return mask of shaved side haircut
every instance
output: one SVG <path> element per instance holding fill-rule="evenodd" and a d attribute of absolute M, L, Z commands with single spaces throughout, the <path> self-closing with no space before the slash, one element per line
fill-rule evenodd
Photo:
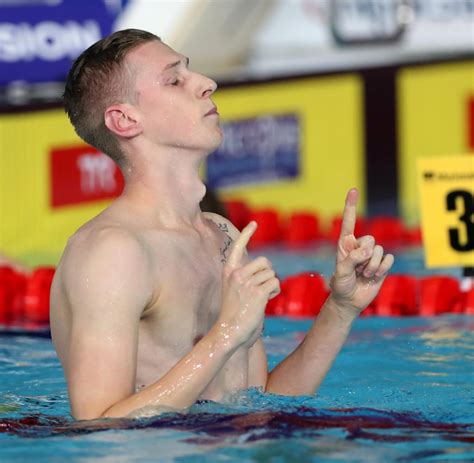
<path fill-rule="evenodd" d="M 126 29 L 114 33 L 98 41 L 83 52 L 75 61 L 68 74 L 63 97 L 65 110 L 77 134 L 86 142 L 111 157 L 119 166 L 123 167 L 127 161 L 119 143 L 117 136 L 106 127 L 104 120 L 104 112 L 110 105 L 118 103 L 134 103 L 136 98 L 133 88 L 133 75 L 131 70 L 126 66 L 125 57 L 131 50 L 142 44 L 152 41 L 160 41 L 159 37 L 149 32 L 136 29 Z"/>

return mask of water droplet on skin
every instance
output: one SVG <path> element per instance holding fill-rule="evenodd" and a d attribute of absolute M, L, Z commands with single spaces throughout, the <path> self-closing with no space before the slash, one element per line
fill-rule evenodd
<path fill-rule="evenodd" d="M 366 282 L 366 283 L 363 287 L 364 290 L 366 290 L 370 288 L 370 286 L 375 284 L 375 280 L 371 279 Z"/>

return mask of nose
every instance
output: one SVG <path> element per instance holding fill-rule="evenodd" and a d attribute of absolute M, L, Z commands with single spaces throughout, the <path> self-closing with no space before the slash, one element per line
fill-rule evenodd
<path fill-rule="evenodd" d="M 207 77 L 203 76 L 200 77 L 202 77 L 202 81 L 200 83 L 198 92 L 198 96 L 201 98 L 206 98 L 210 97 L 216 90 L 217 88 L 217 83 L 213 80 Z"/>

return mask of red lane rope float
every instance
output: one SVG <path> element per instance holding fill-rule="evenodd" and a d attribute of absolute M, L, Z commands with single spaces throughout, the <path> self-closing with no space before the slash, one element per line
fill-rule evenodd
<path fill-rule="evenodd" d="M 382 286 L 380 292 L 368 308 L 363 311 L 361 316 L 434 316 L 446 313 L 474 315 L 474 285 L 466 291 L 461 291 L 459 279 L 449 276 L 432 276 L 419 278 L 408 275 L 389 275 Z M 49 319 L 49 304 L 50 290 L 55 271 L 55 267 L 40 267 L 34 270 L 31 275 L 25 275 L 9 267 L 0 267 L 0 324 L 9 327 L 37 328 L 47 326 Z M 321 275 L 309 271 L 284 278 L 281 283 L 281 293 L 267 304 L 266 315 L 271 316 L 306 317 L 314 318 L 319 312 L 329 294 L 329 288 Z"/>
<path fill-rule="evenodd" d="M 34 270 L 31 275 L 22 274 L 10 267 L 0 267 L 0 324 L 10 326 L 19 326 L 24 325 L 35 326 L 49 323 L 49 301 L 51 285 L 55 270 L 55 267 L 40 267 Z"/>
<path fill-rule="evenodd" d="M 49 323 L 50 290 L 55 271 L 55 267 L 41 267 L 36 269 L 28 280 L 25 293 L 24 302 L 24 316 L 26 320 L 36 323 Z"/>
<path fill-rule="evenodd" d="M 327 239 L 335 243 L 339 238 L 341 232 L 342 224 L 342 215 L 338 215 L 333 217 L 330 225 L 330 229 L 327 235 Z M 366 228 L 365 219 L 361 217 L 358 217 L 355 226 L 354 232 L 355 236 L 362 236 L 365 232 Z"/>
<path fill-rule="evenodd" d="M 474 284 L 467 292 L 465 295 L 464 308 L 464 313 L 470 315 L 474 315 Z"/>
<path fill-rule="evenodd" d="M 282 233 L 279 214 L 275 209 L 269 208 L 250 211 L 249 221 L 253 221 L 257 222 L 258 226 L 257 230 L 255 231 L 249 244 L 251 248 L 255 247 L 275 244 L 281 241 Z"/>
<path fill-rule="evenodd" d="M 9 324 L 23 317 L 24 305 L 24 293 L 27 281 L 27 276 L 10 267 L 4 266 L 0 266 L 0 324 Z"/>
<path fill-rule="evenodd" d="M 324 279 L 319 275 L 314 273 L 307 272 L 285 278 L 281 285 L 281 293 L 276 297 L 268 302 L 266 309 L 266 315 L 281 315 L 295 317 L 314 317 L 318 314 L 329 293 L 325 285 Z"/>
<path fill-rule="evenodd" d="M 283 239 L 288 246 L 297 247 L 313 241 L 319 240 L 324 238 L 320 225 L 319 217 L 316 214 L 308 212 L 293 212 L 291 215 L 283 233 Z"/>
<path fill-rule="evenodd" d="M 424 316 L 431 316 L 443 313 L 463 313 L 461 289 L 460 291 L 459 282 L 456 278 L 447 276 L 436 276 L 432 277 L 425 277 L 420 280 L 420 294 L 419 315 Z"/>
<path fill-rule="evenodd" d="M 384 282 L 379 293 L 369 307 L 362 312 L 361 316 L 433 316 L 445 313 L 466 314 L 474 315 L 474 286 L 466 292 L 461 291 L 459 282 L 456 278 L 448 276 L 435 276 L 418 278 L 408 275 L 389 275 Z M 267 304 L 266 315 L 270 316 L 313 317 L 317 316 L 329 292 L 324 280 L 321 276 L 313 273 L 306 272 L 301 274 L 288 277 L 281 282 L 281 293 Z"/>
<path fill-rule="evenodd" d="M 227 213 L 229 220 L 233 223 L 235 227 L 241 230 L 249 223 L 250 219 L 250 209 L 246 202 L 236 199 L 232 200 L 225 201 L 225 209 Z"/>
<path fill-rule="evenodd" d="M 385 280 L 376 298 L 370 306 L 374 315 L 383 316 L 394 316 L 417 315 L 418 310 L 417 303 L 417 282 L 415 277 L 404 275 L 389 275 Z"/>
<path fill-rule="evenodd" d="M 253 248 L 273 245 L 277 243 L 292 248 L 306 245 L 318 240 L 336 242 L 339 237 L 342 223 L 342 215 L 335 215 L 325 229 L 324 224 L 316 212 L 309 210 L 293 211 L 288 217 L 271 207 L 253 209 L 244 201 L 240 199 L 225 200 L 224 206 L 231 221 L 241 231 L 252 219 L 258 223 L 258 228 L 249 244 Z M 408 228 L 400 218 L 392 216 L 378 216 L 368 219 L 359 216 L 355 228 L 355 236 L 373 235 L 379 243 L 386 246 L 419 245 L 422 240 L 420 227 Z"/>

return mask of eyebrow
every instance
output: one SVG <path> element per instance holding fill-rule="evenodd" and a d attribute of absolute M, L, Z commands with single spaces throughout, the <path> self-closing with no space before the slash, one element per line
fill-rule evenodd
<path fill-rule="evenodd" d="M 165 67 L 163 70 L 163 72 L 168 70 L 179 65 L 183 62 L 183 60 L 179 60 L 179 61 L 174 62 L 167 65 Z M 188 57 L 185 57 L 186 67 L 188 67 L 190 61 Z"/>

